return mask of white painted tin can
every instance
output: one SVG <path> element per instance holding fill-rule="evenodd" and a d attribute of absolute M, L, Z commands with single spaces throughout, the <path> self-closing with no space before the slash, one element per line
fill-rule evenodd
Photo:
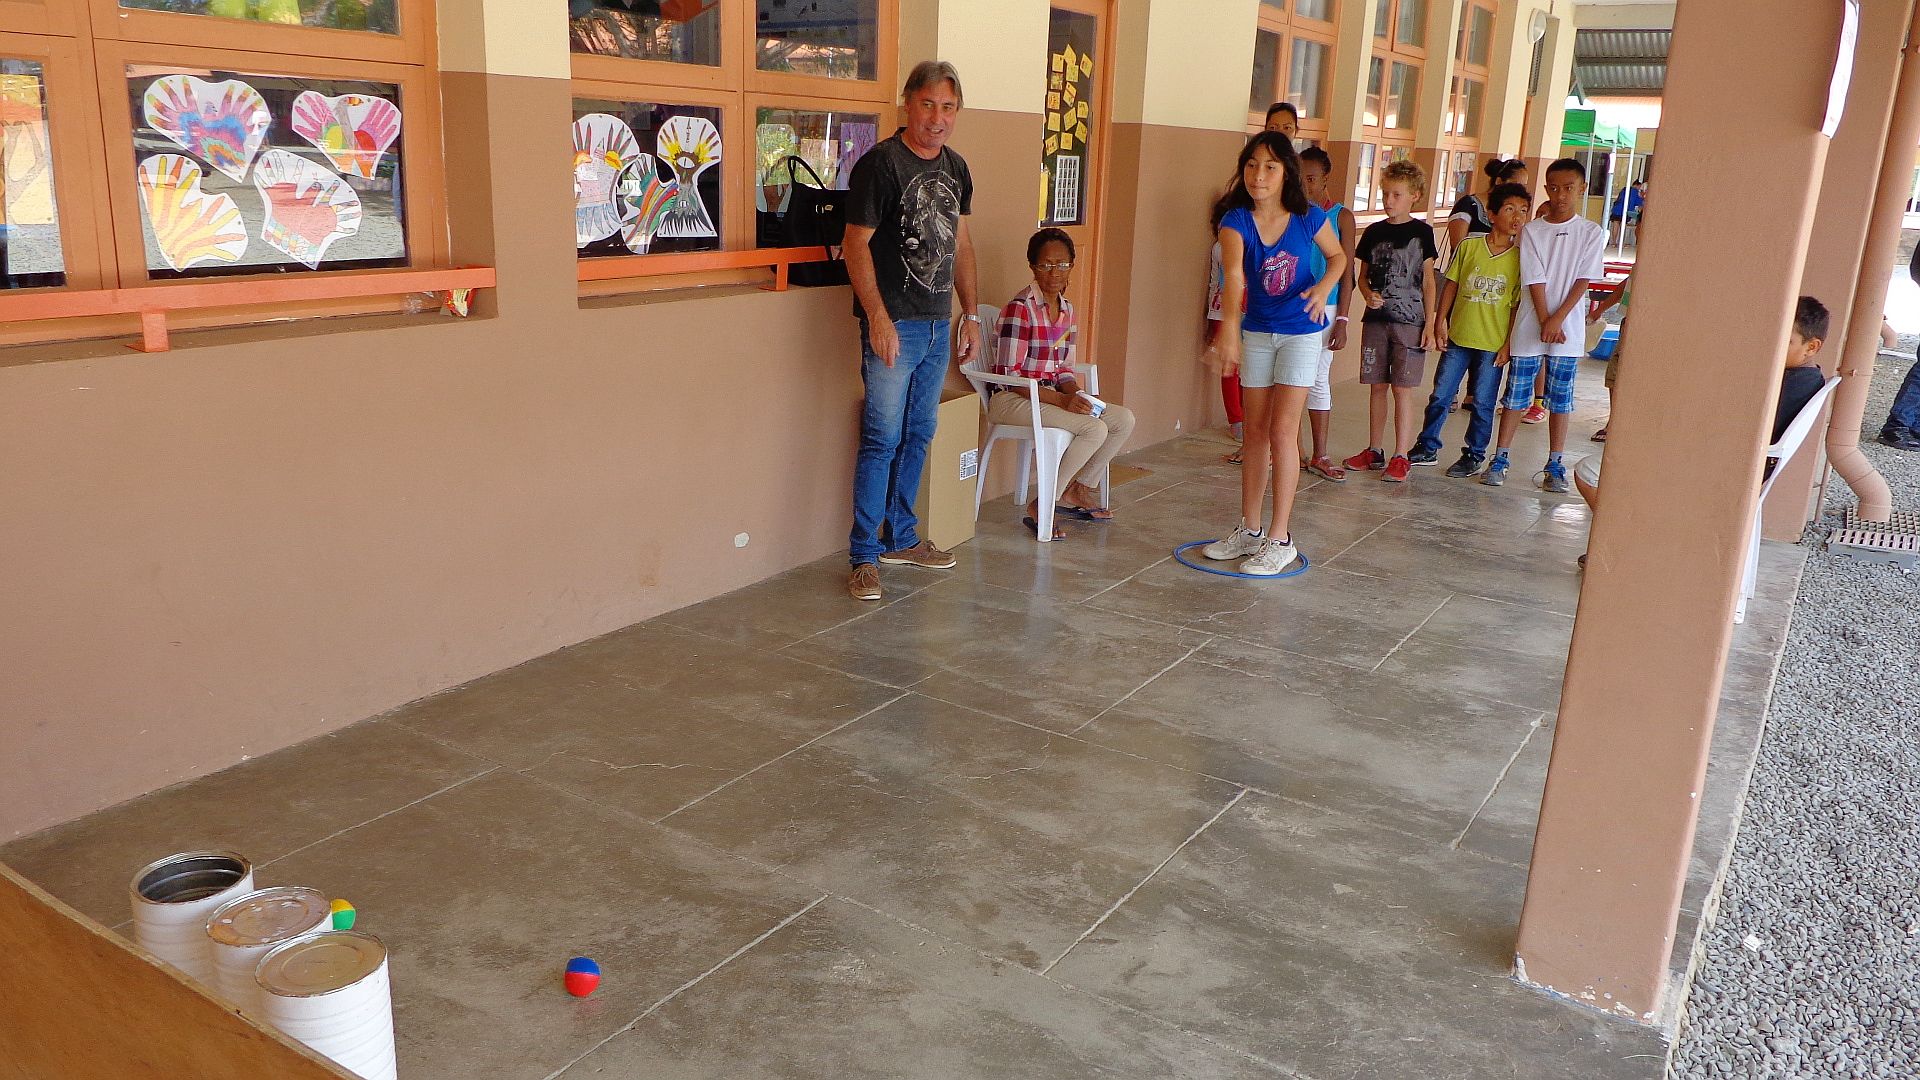
<path fill-rule="evenodd" d="M 233 1005 L 259 1016 L 260 992 L 255 976 L 259 961 L 274 945 L 331 928 L 330 900 L 318 890 L 299 887 L 278 887 L 260 890 L 223 904 L 207 921 L 205 931 L 210 941 L 215 989 Z"/>
<path fill-rule="evenodd" d="M 201 851 L 176 854 L 150 864 L 136 873 L 130 883 L 134 939 L 142 948 L 210 987 L 213 976 L 211 947 L 206 931 L 208 916 L 230 900 L 254 891 L 253 867 L 245 857 L 231 852 Z"/>
<path fill-rule="evenodd" d="M 395 1080 L 397 1073 L 387 952 L 377 937 L 356 931 L 330 931 L 275 945 L 262 957 L 256 970 L 263 1018 L 289 1036 L 367 1080 Z"/>

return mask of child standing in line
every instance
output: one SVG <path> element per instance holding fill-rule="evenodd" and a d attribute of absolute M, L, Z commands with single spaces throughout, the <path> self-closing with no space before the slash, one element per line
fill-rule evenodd
<path fill-rule="evenodd" d="M 1330 194 L 1327 182 L 1331 172 L 1331 158 L 1323 149 L 1312 147 L 1300 153 L 1303 184 L 1310 201 L 1327 212 L 1348 258 L 1348 266 L 1341 276 L 1334 295 L 1338 312 L 1327 334 L 1326 345 L 1322 352 L 1315 382 L 1308 396 L 1307 403 L 1312 449 L 1304 465 L 1307 470 L 1330 481 L 1343 483 L 1346 471 L 1329 457 L 1329 437 L 1332 402 L 1330 386 L 1330 373 L 1336 352 L 1346 348 L 1353 293 L 1353 266 L 1357 229 L 1353 213 Z M 1314 252 L 1316 264 L 1320 262 L 1317 247 Z M 1316 265 L 1316 272 L 1324 273 L 1324 266 Z"/>
<path fill-rule="evenodd" d="M 1432 226 L 1412 217 L 1412 208 L 1426 193 L 1425 170 L 1411 161 L 1395 161 L 1384 170 L 1381 185 L 1388 217 L 1363 231 L 1356 250 L 1358 290 L 1368 309 L 1363 317 L 1361 382 L 1370 387 L 1369 448 L 1345 460 L 1347 469 L 1383 471 L 1382 481 L 1403 482 L 1407 479 L 1417 426 L 1414 399 L 1423 380 L 1426 352 L 1436 346 L 1435 320 L 1437 311 L 1433 265 L 1438 253 Z M 1393 455 L 1386 455 L 1384 437 L 1390 400 L 1393 413 Z"/>
<path fill-rule="evenodd" d="M 1300 414 L 1316 375 L 1332 290 L 1345 268 L 1346 256 L 1325 213 L 1307 200 L 1292 142 L 1275 131 L 1253 136 L 1239 156 L 1237 180 L 1219 202 L 1223 212 L 1219 236 L 1226 276 L 1218 352 L 1226 371 L 1239 371 L 1247 435 L 1243 449 L 1241 519 L 1229 536 L 1206 546 L 1202 553 L 1214 560 L 1242 559 L 1239 572 L 1256 576 L 1282 575 L 1299 557 L 1290 532 L 1290 517 L 1298 481 Z M 1310 254 L 1317 247 L 1328 267 L 1316 280 L 1312 274 Z M 1259 523 L 1269 478 L 1272 498 L 1264 530 Z"/>
<path fill-rule="evenodd" d="M 1472 414 L 1460 459 L 1447 470 L 1448 477 L 1465 478 L 1479 473 L 1492 433 L 1499 394 L 1499 367 L 1506 363 L 1516 307 L 1522 294 L 1519 237 L 1531 212 L 1531 199 L 1525 187 L 1504 183 L 1491 190 L 1486 205 L 1491 215 L 1492 231 L 1463 240 L 1449 267 L 1439 306 L 1441 336 L 1448 342 L 1440 361 L 1425 416 L 1426 424 L 1409 458 L 1416 465 L 1434 464 L 1442 444 L 1440 434 L 1463 377 L 1473 373 Z"/>
<path fill-rule="evenodd" d="M 1587 303 L 1588 284 L 1604 277 L 1605 228 L 1577 214 L 1574 207 L 1587 191 L 1585 169 L 1577 159 L 1560 159 L 1547 169 L 1545 189 L 1548 197 L 1545 212 L 1523 230 L 1520 242 L 1522 281 L 1526 290 L 1512 334 L 1505 404 L 1507 411 L 1500 417 L 1498 449 L 1481 482 L 1490 487 L 1505 483 L 1512 437 L 1533 396 L 1535 379 L 1544 367 L 1548 385 L 1550 457 L 1538 480 L 1543 490 L 1563 494 L 1571 487 L 1563 457 L 1579 361 L 1585 350 L 1584 321 L 1573 316 Z"/>

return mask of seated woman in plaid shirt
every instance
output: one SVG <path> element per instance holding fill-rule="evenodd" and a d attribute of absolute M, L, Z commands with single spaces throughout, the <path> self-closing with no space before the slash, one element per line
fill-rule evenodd
<path fill-rule="evenodd" d="M 1059 476 L 1071 479 L 1058 499 L 1058 511 L 1086 520 L 1107 521 L 1114 516 L 1100 503 L 1099 484 L 1103 469 L 1124 447 L 1136 423 L 1131 410 L 1108 402 L 1098 416 L 1076 380 L 1077 328 L 1074 309 L 1064 296 L 1075 257 L 1074 240 L 1059 228 L 1045 228 L 1032 235 L 1026 251 L 1035 282 L 1020 291 L 1003 309 L 998 326 L 993 373 L 1040 380 L 1041 424 L 1070 432 L 1073 438 L 1061 462 Z M 1031 424 L 1030 400 L 1026 395 L 1002 389 L 992 394 L 987 412 L 993 424 Z M 1028 506 L 1029 526 L 1037 530 L 1038 499 Z M 1053 539 L 1065 538 L 1056 524 Z"/>

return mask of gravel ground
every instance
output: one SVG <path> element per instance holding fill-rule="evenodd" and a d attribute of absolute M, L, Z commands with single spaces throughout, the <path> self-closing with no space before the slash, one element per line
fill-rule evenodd
<path fill-rule="evenodd" d="M 1827 530 L 1816 525 L 1803 541 L 1811 553 L 1722 899 L 1687 1006 L 1686 1026 L 1673 1052 L 1674 1080 L 1799 1078 L 1920 1077 L 1920 829 L 1920 600 L 1920 576 L 1827 554 L 1818 547 Z M 1919 339 L 1903 338 L 1904 360 L 1881 354 L 1862 438 L 1865 453 L 1892 485 L 1896 509 L 1920 509 L 1920 453 L 1903 453 L 1873 442 Z M 1849 505 L 1852 494 L 1836 478 L 1829 501 Z"/>

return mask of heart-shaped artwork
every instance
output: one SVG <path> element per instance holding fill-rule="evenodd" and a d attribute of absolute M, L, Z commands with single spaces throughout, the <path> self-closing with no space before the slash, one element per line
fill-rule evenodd
<path fill-rule="evenodd" d="M 292 109 L 291 126 L 294 132 L 325 154 L 339 170 L 365 178 L 373 178 L 383 155 L 400 133 L 402 115 L 399 108 L 386 99 L 354 94 L 330 97 L 306 90 L 295 98 Z"/>
<path fill-rule="evenodd" d="M 242 257 L 249 243 L 238 205 L 227 194 L 202 191 L 203 171 L 192 159 L 180 155 L 164 154 L 147 157 L 138 166 L 136 178 L 142 201 L 157 247 L 167 266 L 177 272 L 203 263 L 234 263 Z"/>
<path fill-rule="evenodd" d="M 269 245 L 311 268 L 317 269 L 331 243 L 358 233 L 362 217 L 360 198 L 343 179 L 323 167 L 290 152 L 274 149 L 262 154 L 253 174 L 253 182 L 267 207 L 261 236 Z"/>
<path fill-rule="evenodd" d="M 234 180 L 241 181 L 264 142 L 273 119 L 263 96 L 249 84 L 235 79 L 213 84 L 189 75 L 171 75 L 154 80 L 143 96 L 143 112 L 146 125 Z"/>

